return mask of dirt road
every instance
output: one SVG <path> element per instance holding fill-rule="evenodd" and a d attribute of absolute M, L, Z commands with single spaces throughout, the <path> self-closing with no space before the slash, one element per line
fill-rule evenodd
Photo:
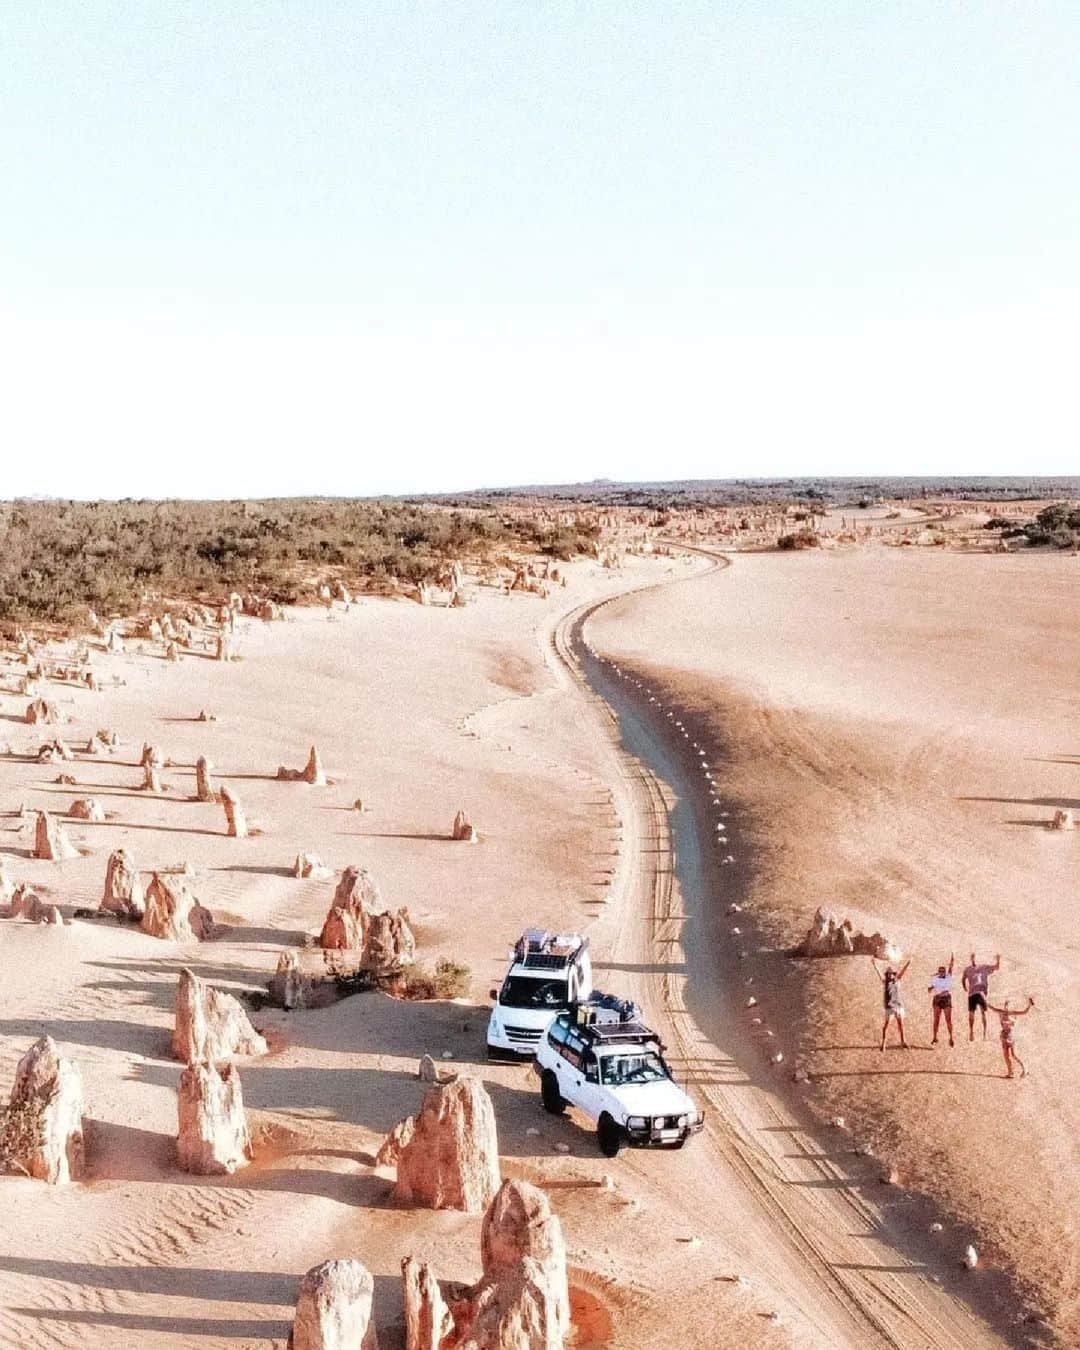
<path fill-rule="evenodd" d="M 616 899 L 595 932 L 594 945 L 613 954 L 597 968 L 643 1005 L 651 1022 L 663 1031 L 675 1071 L 706 1108 L 706 1130 L 693 1144 L 696 1185 L 651 1165 L 648 1152 L 624 1153 L 621 1165 L 634 1171 L 718 1259 L 723 1272 L 706 1277 L 723 1283 L 737 1269 L 766 1289 L 772 1320 L 793 1344 L 917 1347 L 977 1347 L 1018 1343 L 975 1314 L 964 1300 L 954 1252 L 946 1260 L 902 1230 L 903 1193 L 881 1183 L 874 1160 L 851 1154 L 846 1140 L 822 1138 L 787 1101 L 790 1067 L 747 1042 L 744 1009 L 751 992 L 714 947 L 724 911 L 721 852 L 710 826 L 718 813 L 703 755 L 644 684 L 592 651 L 587 638 L 588 620 L 604 602 L 582 606 L 562 619 L 551 632 L 552 659 L 581 690 L 583 731 L 607 739 L 623 836 Z M 718 1328 L 702 1326 L 700 1344 L 717 1344 Z"/>

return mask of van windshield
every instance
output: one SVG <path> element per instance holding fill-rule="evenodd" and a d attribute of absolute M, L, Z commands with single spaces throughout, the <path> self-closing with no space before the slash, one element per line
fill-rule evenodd
<path fill-rule="evenodd" d="M 606 1084 L 614 1086 L 658 1081 L 668 1076 L 663 1062 L 659 1055 L 651 1050 L 632 1054 L 615 1054 L 601 1057 L 601 1080 Z"/>
<path fill-rule="evenodd" d="M 537 979 L 512 975 L 505 978 L 499 997 L 500 1004 L 514 1008 L 559 1009 L 569 1005 L 568 986 L 566 979 Z"/>

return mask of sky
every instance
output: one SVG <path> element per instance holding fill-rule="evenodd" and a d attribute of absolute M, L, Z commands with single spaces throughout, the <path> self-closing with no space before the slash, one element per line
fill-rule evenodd
<path fill-rule="evenodd" d="M 0 28 L 0 493 L 103 497 L 409 493 L 535 482 L 875 473 L 1075 473 L 1080 272 L 1080 7 L 1072 0 L 576 0 L 3 0 Z"/>

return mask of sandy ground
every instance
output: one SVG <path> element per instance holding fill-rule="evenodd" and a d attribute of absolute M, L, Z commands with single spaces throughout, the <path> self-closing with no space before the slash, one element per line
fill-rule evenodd
<path fill-rule="evenodd" d="M 144 869 L 191 863 L 198 895 L 227 926 L 214 942 L 188 949 L 107 924 L 76 920 L 60 930 L 1 920 L 0 1083 L 34 1037 L 47 1029 L 82 1067 L 89 1110 L 90 1179 L 60 1190 L 15 1177 L 0 1180 L 0 1345 L 283 1346 L 300 1274 L 327 1256 L 356 1255 L 373 1270 L 382 1345 L 401 1346 L 400 1259 L 409 1252 L 431 1260 L 445 1279 L 478 1273 L 479 1219 L 391 1207 L 389 1176 L 372 1165 L 384 1133 L 420 1102 L 415 1063 L 425 1050 L 485 1079 L 496 1106 L 504 1171 L 547 1187 L 568 1234 L 578 1350 L 647 1346 L 992 1346 L 1024 1339 L 991 1273 L 973 1283 L 955 1268 L 957 1229 L 935 1248 L 907 1191 L 879 1185 L 877 1161 L 851 1153 L 846 1133 L 815 1131 L 743 1010 L 745 977 L 767 998 L 803 998 L 801 980 L 781 991 L 783 958 L 740 965 L 716 922 L 721 899 L 753 887 L 761 924 L 787 910 L 767 908 L 771 829 L 732 821 L 733 866 L 716 863 L 699 761 L 628 682 L 588 654 L 589 640 L 685 657 L 685 687 L 713 710 L 727 706 L 691 655 L 717 662 L 739 573 L 777 560 L 745 559 L 735 568 L 610 604 L 589 618 L 598 597 L 700 571 L 704 563 L 632 560 L 618 573 L 579 563 L 549 601 L 478 590 L 462 612 L 364 599 L 348 614 L 295 611 L 284 624 L 245 624 L 235 665 L 189 657 L 178 667 L 140 652 L 96 659 L 100 675 L 125 681 L 98 694 L 49 686 L 72 720 L 62 731 L 74 743 L 102 725 L 121 732 L 118 753 L 75 763 L 76 788 L 57 787 L 56 769 L 19 757 L 42 738 L 19 721 L 26 699 L 0 697 L 13 754 L 0 761 L 0 846 L 16 878 L 29 880 L 67 911 L 98 901 L 107 851 L 122 844 Z M 186 964 L 224 988 L 257 988 L 281 951 L 321 925 L 334 883 L 295 881 L 289 867 L 298 850 L 316 851 L 330 866 L 368 865 L 391 904 L 411 907 L 425 961 L 443 953 L 470 962 L 474 975 L 471 1001 L 409 1004 L 370 993 L 316 1011 L 257 1014 L 275 1053 L 240 1066 L 246 1102 L 261 1144 L 256 1165 L 222 1182 L 191 1178 L 174 1168 L 176 1066 L 168 1048 L 177 971 Z M 639 998 L 668 1039 L 673 1066 L 707 1107 L 708 1130 L 682 1153 L 635 1151 L 605 1161 L 581 1118 L 544 1116 L 528 1068 L 488 1065 L 482 1051 L 487 989 L 504 971 L 506 945 L 527 921 L 587 929 L 604 985 Z M 63 808 L 90 792 L 112 813 L 106 824 L 68 827 L 87 855 L 58 865 L 31 860 L 19 806 Z M 220 808 L 192 803 L 194 757 L 206 752 L 263 833 L 242 842 L 225 838 Z M 315 741 L 333 782 L 323 789 L 274 781 L 278 764 L 300 766 Z M 170 757 L 164 799 L 142 793 L 136 761 L 143 740 Z M 871 1037 L 876 997 L 861 966 L 854 987 L 863 1039 Z M 825 1021 L 846 1005 L 824 990 L 814 1026 L 830 1044 L 856 1044 Z M 453 812 L 463 805 L 483 835 L 477 848 L 448 840 Z M 1029 1102 L 1050 1078 L 1040 1036 L 1031 1079 L 1017 1087 Z M 780 559 L 801 587 L 799 566 L 832 564 L 831 557 Z M 587 679 L 621 712 L 621 729 L 583 684 Z M 867 1132 L 884 1129 L 887 1115 L 864 1105 Z M 806 838 L 820 851 L 831 826 L 823 817 Z M 966 806 L 993 834 L 992 804 Z M 780 639 L 764 665 L 783 671 Z M 219 715 L 212 725 L 191 721 L 201 707 Z M 742 874 L 751 843 L 761 871 Z"/>
<path fill-rule="evenodd" d="M 759 1002 L 741 1010 L 743 1043 L 786 1054 L 779 1077 L 823 1121 L 843 1115 L 847 1129 L 834 1132 L 834 1152 L 866 1144 L 902 1184 L 886 1188 L 913 1230 L 941 1221 L 923 1261 L 940 1275 L 974 1239 L 982 1260 L 967 1289 L 1010 1340 L 1080 1342 L 1077 1288 L 1080 1133 L 1080 931 L 1074 910 L 1079 836 L 1045 828 L 1056 807 L 1079 807 L 1080 748 L 1075 732 L 1080 631 L 1071 619 L 1078 585 L 1077 560 L 1061 555 L 1011 556 L 871 548 L 791 555 L 736 556 L 726 571 L 606 605 L 589 623 L 588 638 L 623 669 L 621 682 L 656 729 L 671 711 L 711 766 L 720 800 L 699 799 L 725 822 L 700 887 L 723 882 L 691 934 L 688 1003 L 700 1026 L 709 1022 L 706 980 L 728 960 Z M 991 979 L 991 1001 L 1034 994 L 1038 1009 L 1017 1025 L 1028 1077 L 1006 1082 L 993 1016 L 988 1038 L 969 1043 L 965 999 L 956 997 L 956 1046 L 930 1047 L 929 975 L 955 951 L 958 975 L 973 949 L 983 961 L 1002 954 L 1002 971 Z M 894 938 L 913 961 L 904 986 L 913 1050 L 879 1052 L 881 989 L 865 957 L 800 962 L 785 954 L 801 937 L 819 903 Z M 812 1081 L 795 1089 L 789 1080 L 792 1063 L 805 1063 Z M 694 979 L 694 952 L 709 951 L 711 964 Z M 848 1177 L 839 1188 L 868 1194 Z"/>
<path fill-rule="evenodd" d="M 532 1178 L 549 1188 L 567 1230 L 580 1346 L 665 1343 L 666 1285 L 687 1265 L 683 1214 L 658 1212 L 646 1194 L 657 1167 L 673 1185 L 693 1188 L 692 1151 L 619 1173 L 614 1191 L 599 1186 L 610 1168 L 578 1121 L 546 1118 L 527 1067 L 488 1066 L 483 1053 L 487 987 L 504 973 L 506 946 L 526 923 L 591 926 L 608 903 L 621 851 L 604 739 L 582 733 L 592 714 L 560 667 L 549 637 L 559 612 L 585 598 L 687 570 L 686 563 L 639 562 L 616 574 L 582 562 L 549 601 L 477 590 L 465 611 L 362 599 L 349 614 L 296 611 L 282 624 L 244 623 L 236 664 L 186 657 L 179 667 L 142 652 L 95 657 L 103 692 L 48 686 L 69 721 L 60 730 L 73 745 L 101 726 L 121 733 L 116 754 L 42 766 L 27 757 L 49 733 L 22 724 L 25 697 L 0 697 L 10 755 L 0 761 L 0 849 L 15 880 L 27 880 L 68 914 L 99 900 L 107 852 L 123 845 L 143 870 L 190 863 L 197 894 L 227 926 L 216 941 L 188 949 L 122 927 L 76 919 L 60 930 L 1 919 L 0 1083 L 33 1038 L 48 1030 L 81 1067 L 87 1096 L 90 1178 L 58 1190 L 21 1178 L 0 1179 L 0 1344 L 25 1346 L 282 1346 L 301 1273 L 327 1256 L 356 1255 L 373 1270 L 383 1346 L 401 1345 L 400 1259 L 411 1252 L 433 1260 L 444 1278 L 474 1278 L 479 1268 L 479 1219 L 391 1208 L 389 1177 L 371 1165 L 382 1136 L 421 1101 L 416 1061 L 426 1050 L 486 1079 L 496 1106 L 505 1174 Z M 188 1177 L 174 1167 L 176 1065 L 168 1052 L 177 971 L 186 964 L 223 988 L 258 988 L 274 968 L 278 953 L 321 925 L 334 883 L 295 881 L 290 864 L 299 850 L 313 850 L 335 869 L 357 861 L 371 868 L 390 904 L 410 906 L 425 961 L 444 953 L 471 963 L 473 1002 L 408 1004 L 372 993 L 307 1013 L 258 1013 L 275 1053 L 240 1066 L 246 1104 L 262 1143 L 256 1166 L 221 1182 Z M 107 824 L 67 824 L 85 855 L 61 864 L 33 861 L 22 805 L 65 811 L 75 797 L 93 794 L 108 809 Z M 725 1326 L 745 1338 L 768 1311 L 755 1291 L 721 1283 L 698 1303 L 678 1344 L 712 1344 L 722 1302 Z M 194 758 L 205 752 L 263 832 L 242 842 L 225 838 L 221 808 L 192 802 Z M 315 742 L 333 782 L 323 790 L 273 779 L 279 763 L 299 767 Z M 162 799 L 143 793 L 137 759 L 144 740 L 159 745 L 169 760 Z M 448 840 L 453 812 L 463 805 L 482 833 L 477 848 Z M 58 767 L 75 773 L 75 788 L 56 785 Z M 203 707 L 220 719 L 210 725 L 193 720 Z"/>

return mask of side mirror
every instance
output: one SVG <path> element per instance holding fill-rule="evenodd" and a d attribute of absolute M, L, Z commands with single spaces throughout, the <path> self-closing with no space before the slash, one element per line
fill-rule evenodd
<path fill-rule="evenodd" d="M 498 990 L 493 988 L 489 990 L 489 998 L 492 1000 L 497 1001 L 498 995 Z"/>

